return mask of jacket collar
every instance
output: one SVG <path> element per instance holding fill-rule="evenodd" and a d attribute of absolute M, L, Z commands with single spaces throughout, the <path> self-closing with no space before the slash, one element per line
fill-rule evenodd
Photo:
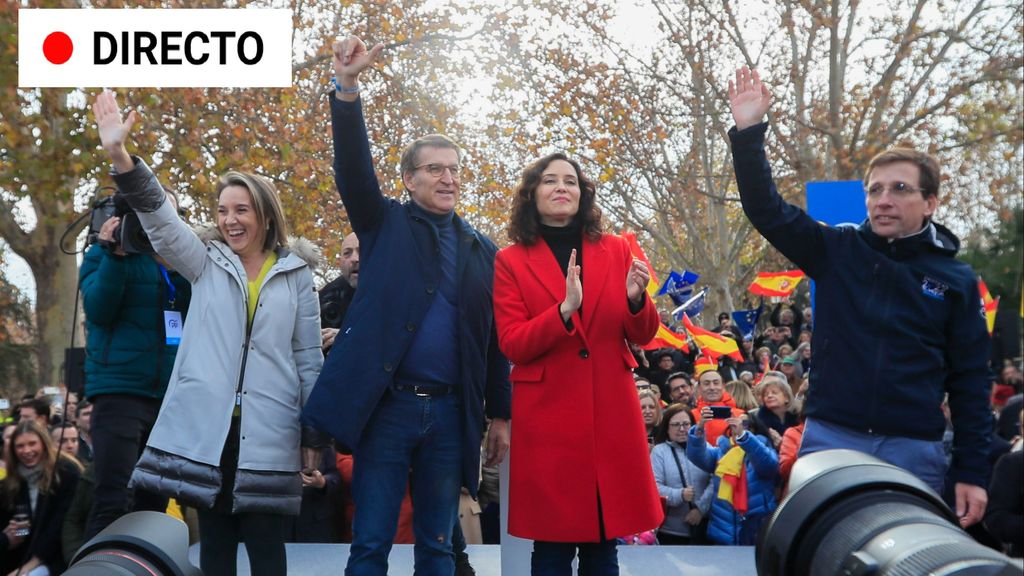
<path fill-rule="evenodd" d="M 289 236 L 287 247 L 277 247 L 276 252 L 279 260 L 272 269 L 290 270 L 304 266 L 308 266 L 315 271 L 323 262 L 323 257 L 318 247 L 304 237 Z M 197 226 L 192 229 L 206 245 L 215 246 L 224 257 L 237 260 L 237 256 L 224 241 L 216 225 L 208 223 Z"/>
<path fill-rule="evenodd" d="M 581 243 L 582 253 L 577 262 L 582 268 L 583 284 L 583 324 L 589 326 L 597 313 L 597 306 L 604 288 L 609 267 L 607 251 L 601 242 L 595 242 L 584 236 Z M 537 278 L 556 302 L 561 302 L 565 297 L 565 275 L 549 247 L 542 237 L 538 236 L 537 242 L 526 246 L 528 258 L 531 263 L 530 270 Z"/>
<path fill-rule="evenodd" d="M 960 246 L 960 240 L 952 231 L 937 222 L 931 221 L 918 233 L 891 241 L 875 234 L 871 228 L 869 219 L 865 219 L 858 228 L 858 232 L 865 241 L 874 249 L 900 260 L 918 255 L 922 253 L 931 252 L 951 257 L 956 255 Z"/>

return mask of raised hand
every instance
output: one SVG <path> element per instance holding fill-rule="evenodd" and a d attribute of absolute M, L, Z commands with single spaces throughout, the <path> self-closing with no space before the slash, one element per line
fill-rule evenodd
<path fill-rule="evenodd" d="M 627 274 L 626 285 L 627 283 L 627 295 L 630 301 L 636 304 L 640 304 L 650 278 L 650 273 L 646 263 L 635 257 Z"/>
<path fill-rule="evenodd" d="M 730 80 L 729 89 L 730 107 L 737 130 L 741 130 L 762 122 L 770 106 L 772 97 L 767 87 L 761 82 L 758 72 L 744 66 L 735 71 L 735 80 Z"/>
<path fill-rule="evenodd" d="M 566 282 L 566 296 L 559 308 L 563 321 L 567 321 L 571 317 L 572 313 L 579 309 L 582 301 L 582 286 L 580 278 L 581 271 L 581 267 L 576 264 L 576 260 L 577 254 L 574 248 L 571 253 L 567 269 Z"/>
<path fill-rule="evenodd" d="M 361 72 L 375 63 L 383 50 L 383 44 L 379 43 L 368 50 L 366 44 L 356 36 L 350 36 L 342 40 L 336 40 L 332 46 L 333 55 L 332 59 L 337 83 L 343 87 L 350 88 L 357 85 L 358 77 Z"/>
<path fill-rule="evenodd" d="M 121 112 L 113 93 L 105 90 L 96 97 L 92 107 L 93 114 L 97 125 L 102 146 L 109 154 L 119 172 L 128 172 L 135 166 L 125 147 L 125 143 L 138 117 L 134 110 L 129 113 L 126 119 L 122 119 Z"/>

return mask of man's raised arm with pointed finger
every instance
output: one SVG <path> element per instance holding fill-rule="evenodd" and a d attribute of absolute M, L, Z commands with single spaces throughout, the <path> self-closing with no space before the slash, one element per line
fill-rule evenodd
<path fill-rule="evenodd" d="M 330 96 L 336 183 L 360 246 L 359 285 L 304 413 L 304 421 L 329 433 L 353 454 L 354 536 L 346 574 L 387 574 L 387 560 L 407 482 L 413 498 L 416 573 L 451 574 L 454 570 L 451 541 L 461 485 L 476 496 L 484 425 L 490 419 L 486 445 L 491 466 L 501 461 L 507 449 L 510 406 L 509 364 L 497 347 L 491 298 L 496 245 L 455 213 L 462 182 L 461 150 L 451 139 L 436 133 L 413 141 L 401 156 L 400 175 L 408 196 L 403 202 L 383 196 L 374 170 L 360 96 L 360 76 L 383 56 L 380 43 L 369 49 L 359 38 L 350 37 L 333 45 L 334 89 Z M 382 165 L 385 175 L 394 167 Z"/>
<path fill-rule="evenodd" d="M 857 228 L 832 228 L 814 221 L 801 209 L 784 201 L 777 191 L 764 148 L 771 94 L 755 71 L 740 67 L 729 85 L 730 103 L 736 126 L 729 133 L 738 188 L 745 213 L 760 234 L 816 282 L 815 323 L 811 346 L 814 352 L 805 412 L 807 418 L 800 455 L 836 447 L 863 451 L 911 471 L 942 495 L 947 476 L 955 483 L 956 507 L 963 527 L 979 521 L 985 510 L 991 414 L 988 407 L 990 341 L 981 311 L 976 275 L 968 265 L 954 258 L 960 243 L 953 233 L 932 219 L 939 199 L 940 166 L 934 157 L 914 149 L 893 147 L 870 160 L 863 178 L 868 219 Z M 952 465 L 948 471 L 942 443 L 945 421 L 941 406 L 947 393 L 955 435 Z"/>

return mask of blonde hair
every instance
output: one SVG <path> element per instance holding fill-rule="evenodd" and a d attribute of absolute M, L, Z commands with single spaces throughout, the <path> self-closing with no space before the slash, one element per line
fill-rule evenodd
<path fill-rule="evenodd" d="M 266 228 L 267 232 L 262 249 L 267 252 L 279 246 L 286 247 L 288 243 L 289 230 L 278 194 L 269 180 L 264 177 L 254 174 L 235 171 L 229 171 L 221 176 L 218 182 L 217 189 L 218 198 L 227 187 L 236 186 L 244 188 L 249 192 L 258 223 Z M 218 227 L 216 232 L 218 240 L 225 241 Z"/>
<path fill-rule="evenodd" d="M 656 427 L 660 424 L 662 416 L 662 409 L 658 397 L 650 390 L 642 390 L 637 394 L 642 404 L 642 399 L 649 398 L 654 404 L 656 413 L 656 417 L 653 426 Z"/>
<path fill-rule="evenodd" d="M 758 407 L 758 402 L 754 395 L 753 391 L 747 383 L 741 380 L 733 380 L 725 384 L 725 389 L 733 398 L 737 407 L 745 411 L 749 411 Z"/>
<path fill-rule="evenodd" d="M 40 462 L 44 471 L 38 482 L 38 488 L 40 495 L 49 492 L 52 483 L 56 480 L 56 465 L 58 454 L 51 437 L 48 431 L 34 419 L 22 421 L 18 423 L 4 454 L 4 458 L 7 468 L 7 474 L 2 483 L 3 501 L 11 508 L 21 489 L 22 481 L 17 469 L 19 461 L 16 455 L 15 446 L 17 440 L 21 435 L 34 434 L 40 439 L 43 452 Z"/>

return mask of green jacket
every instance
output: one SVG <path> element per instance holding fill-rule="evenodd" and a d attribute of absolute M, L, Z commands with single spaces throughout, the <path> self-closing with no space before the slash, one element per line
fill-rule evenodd
<path fill-rule="evenodd" d="M 99 245 L 94 245 L 86 253 L 80 271 L 80 286 L 86 319 L 86 398 L 107 394 L 128 394 L 162 399 L 171 374 L 178 346 L 165 344 L 164 310 L 179 310 L 184 321 L 191 297 L 191 286 L 182 276 L 172 271 L 168 272 L 166 280 L 159 264 L 149 255 L 115 256 Z M 174 298 L 171 304 L 168 279 L 174 287 Z"/>

